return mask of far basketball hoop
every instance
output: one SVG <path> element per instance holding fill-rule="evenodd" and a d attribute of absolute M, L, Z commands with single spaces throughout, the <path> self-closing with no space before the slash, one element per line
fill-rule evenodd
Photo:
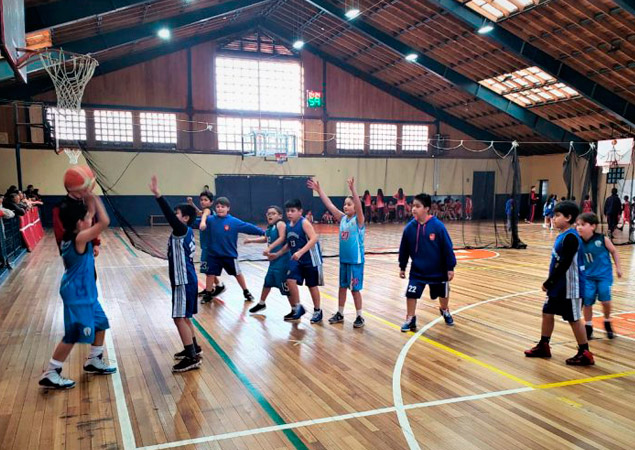
<path fill-rule="evenodd" d="M 276 130 L 254 130 L 249 134 L 254 150 L 253 156 L 262 157 L 267 161 L 274 161 L 280 164 L 287 162 L 289 157 L 297 157 L 297 137 L 293 134 L 286 133 Z"/>
<path fill-rule="evenodd" d="M 623 139 L 617 139 L 598 141 L 596 166 L 602 167 L 602 173 L 608 173 L 613 168 L 630 165 L 632 161 L 632 154 L 634 142 L 634 138 L 627 138 Z"/>

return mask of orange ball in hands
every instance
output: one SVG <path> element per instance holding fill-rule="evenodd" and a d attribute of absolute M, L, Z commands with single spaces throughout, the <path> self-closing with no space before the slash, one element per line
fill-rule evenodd
<path fill-rule="evenodd" d="M 92 170 L 87 165 L 76 165 L 67 169 L 63 178 L 65 189 L 70 192 L 92 191 L 96 184 L 96 179 Z"/>

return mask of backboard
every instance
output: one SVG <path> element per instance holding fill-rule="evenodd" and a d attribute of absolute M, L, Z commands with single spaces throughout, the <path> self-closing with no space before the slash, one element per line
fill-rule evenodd
<path fill-rule="evenodd" d="M 630 165 L 631 163 L 634 140 L 633 138 L 624 138 L 622 139 L 615 139 L 598 141 L 597 150 L 597 160 L 596 165 L 599 167 L 610 167 L 622 165 Z"/>
<path fill-rule="evenodd" d="M 22 82 L 26 83 L 27 79 L 27 68 L 25 66 L 20 69 L 17 68 L 18 52 L 17 48 L 26 48 L 25 29 L 25 13 L 24 0 L 0 0 L 0 51 L 5 60 L 0 60 L 0 64 L 5 64 L 8 62 L 15 74 L 16 78 Z"/>

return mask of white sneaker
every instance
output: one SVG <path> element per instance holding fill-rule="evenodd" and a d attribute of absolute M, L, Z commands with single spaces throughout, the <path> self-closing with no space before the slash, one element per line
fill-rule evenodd
<path fill-rule="evenodd" d="M 541 226 L 546 229 L 548 227 L 546 226 L 548 225 L 544 224 Z"/>
<path fill-rule="evenodd" d="M 76 383 L 72 380 L 65 378 L 61 376 L 61 368 L 53 371 L 48 371 L 43 374 L 38 382 L 39 386 L 40 386 L 46 389 L 70 389 L 74 387 Z"/>
<path fill-rule="evenodd" d="M 106 375 L 115 373 L 118 369 L 115 367 L 107 365 L 109 364 L 102 358 L 102 354 L 100 356 L 87 359 L 87 360 L 84 364 L 83 368 L 85 372 L 97 374 L 106 374 Z"/>

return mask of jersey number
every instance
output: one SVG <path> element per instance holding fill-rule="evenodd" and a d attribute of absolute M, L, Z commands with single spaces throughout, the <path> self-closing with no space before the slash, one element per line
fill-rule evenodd
<path fill-rule="evenodd" d="M 417 289 L 417 286 L 413 285 L 409 285 L 407 289 L 407 292 L 410 293 L 416 293 Z"/>

